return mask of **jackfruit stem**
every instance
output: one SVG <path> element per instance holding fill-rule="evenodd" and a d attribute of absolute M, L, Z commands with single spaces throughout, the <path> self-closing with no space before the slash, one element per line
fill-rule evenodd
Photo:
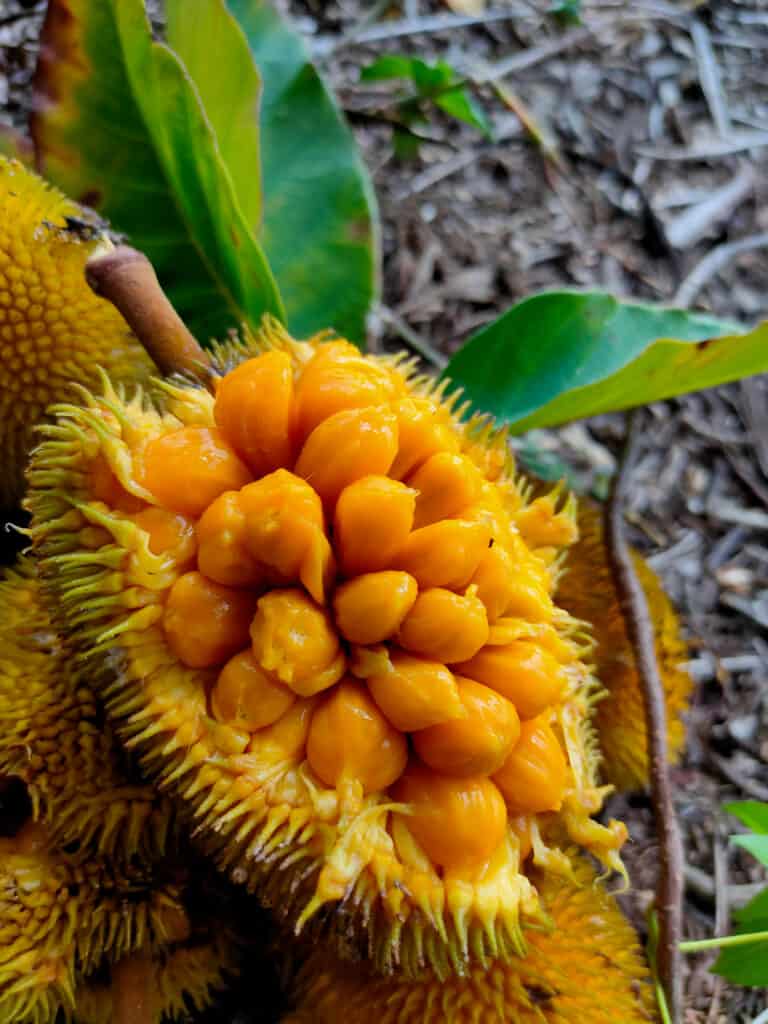
<path fill-rule="evenodd" d="M 111 302 L 123 316 L 163 375 L 181 372 L 193 375 L 208 385 L 212 375 L 210 359 L 183 322 L 160 286 L 152 264 L 144 254 L 128 246 L 118 246 L 109 250 L 99 249 L 87 261 L 85 269 L 86 280 L 93 291 Z"/>
<path fill-rule="evenodd" d="M 153 968 L 151 959 L 147 954 L 137 953 L 122 958 L 112 967 L 111 980 L 113 1000 L 114 1024 L 155 1024 L 156 1016 L 153 1006 L 152 990 Z"/>

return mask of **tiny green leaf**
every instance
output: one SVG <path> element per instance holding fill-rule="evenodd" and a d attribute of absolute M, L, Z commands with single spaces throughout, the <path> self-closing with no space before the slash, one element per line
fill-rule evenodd
<path fill-rule="evenodd" d="M 415 57 L 412 61 L 412 78 L 420 94 L 426 98 L 431 98 L 438 90 L 442 90 L 456 80 L 456 75 L 454 69 L 444 61 L 438 60 L 432 66 Z"/>
<path fill-rule="evenodd" d="M 564 25 L 575 25 L 580 23 L 581 19 L 581 0 L 556 0 L 550 8 L 550 11 L 559 22 Z"/>
<path fill-rule="evenodd" d="M 701 314 L 654 305 L 622 302 L 604 292 L 561 291 L 544 293 L 524 300 L 470 338 L 449 363 L 445 374 L 461 387 L 475 406 L 509 422 L 516 432 L 643 404 L 719 384 L 768 369 L 768 321 L 743 334 L 736 325 Z"/>
<path fill-rule="evenodd" d="M 482 108 L 469 93 L 465 86 L 456 90 L 445 92 L 435 98 L 436 105 L 453 117 L 480 130 L 490 140 L 493 136 L 493 126 Z"/>
<path fill-rule="evenodd" d="M 396 156 L 400 159 L 405 161 L 414 159 L 418 156 L 420 148 L 420 139 L 406 128 L 396 126 L 393 132 L 393 145 Z"/>
<path fill-rule="evenodd" d="M 756 941 L 755 943 L 723 948 L 712 969 L 714 973 L 721 975 L 736 984 L 748 986 L 768 986 L 768 944 L 764 941 Z M 734 935 L 764 934 L 768 931 L 768 888 L 751 900 L 743 909 L 734 913 L 734 917 L 739 925 Z"/>
<path fill-rule="evenodd" d="M 388 80 L 398 78 L 413 79 L 413 58 L 401 55 L 383 55 L 361 69 L 360 74 L 360 80 L 366 82 Z"/>
<path fill-rule="evenodd" d="M 740 846 L 745 849 L 763 865 L 768 867 L 768 835 L 736 835 L 731 837 L 731 841 L 736 845 Z"/>
<path fill-rule="evenodd" d="M 378 81 L 394 79 L 406 79 L 412 81 L 421 96 L 427 98 L 437 91 L 451 84 L 457 78 L 453 67 L 440 59 L 433 64 L 429 64 L 418 58 L 392 54 L 379 57 L 360 71 L 360 81 Z"/>
<path fill-rule="evenodd" d="M 751 800 L 728 803 L 724 805 L 724 810 L 736 817 L 747 827 L 759 834 L 768 835 L 768 803 Z"/>

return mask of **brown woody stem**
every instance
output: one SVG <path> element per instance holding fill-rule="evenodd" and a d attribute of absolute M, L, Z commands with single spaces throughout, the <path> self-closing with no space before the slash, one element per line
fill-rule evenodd
<path fill-rule="evenodd" d="M 179 372 L 191 374 L 208 383 L 211 375 L 210 360 L 181 319 L 160 286 L 152 265 L 144 254 L 128 246 L 118 246 L 106 252 L 97 252 L 87 262 L 85 272 L 88 283 L 95 293 L 109 300 L 119 311 L 138 338 L 163 375 Z"/>
<path fill-rule="evenodd" d="M 631 473 L 639 445 L 639 411 L 628 422 L 626 444 L 604 514 L 607 551 L 622 613 L 634 651 L 642 689 L 649 749 L 651 796 L 660 846 L 660 866 L 656 897 L 659 920 L 658 972 L 665 991 L 672 1022 L 676 1024 L 682 1019 L 682 987 L 680 942 L 682 934 L 683 854 L 672 793 L 667 756 L 667 729 L 665 695 L 656 659 L 654 633 L 644 592 L 634 571 L 630 550 L 625 534 L 624 509 Z"/>
<path fill-rule="evenodd" d="M 122 958 L 112 967 L 111 978 L 113 1001 L 113 1024 L 155 1024 L 157 1017 L 155 1011 L 153 995 L 153 966 L 149 955 L 135 953 Z"/>

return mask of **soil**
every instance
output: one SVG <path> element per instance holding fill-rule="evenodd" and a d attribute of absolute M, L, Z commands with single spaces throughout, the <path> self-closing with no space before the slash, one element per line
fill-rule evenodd
<path fill-rule="evenodd" d="M 749 324 L 764 315 L 768 288 L 768 175 L 764 174 L 768 131 L 768 6 L 764 0 L 723 0 L 686 4 L 658 0 L 582 2 L 580 24 L 561 25 L 547 0 L 499 0 L 495 3 L 292 0 L 287 4 L 349 115 L 376 185 L 382 221 L 383 301 L 371 324 L 372 345 L 391 347 L 413 344 L 438 356 L 454 351 L 470 333 L 534 290 L 597 286 L 625 296 L 685 304 Z M 685 931 L 692 938 L 727 931 L 732 907 L 745 899 L 744 885 L 762 879 L 756 862 L 727 843 L 737 824 L 721 808 L 729 799 L 768 799 L 768 377 L 759 377 L 655 406 L 644 417 L 644 452 L 635 472 L 629 511 L 633 540 L 660 574 L 680 613 L 690 644 L 695 691 L 688 721 L 688 748 L 673 777 L 686 854 Z M 362 84 L 359 70 L 384 52 L 453 64 L 494 124 L 493 140 L 432 110 L 419 128 L 419 154 L 403 160 L 395 152 L 396 84 Z M 620 413 L 532 434 L 519 442 L 521 461 L 553 476 L 566 469 L 578 488 L 603 497 L 626 429 Z M 0 1 L 0 119 L 23 127 L 27 114 L 41 3 Z M 712 955 L 685 960 L 686 1024 L 747 1024 L 766 1007 L 765 993 L 731 986 L 709 972 Z M 658 862 L 649 798 L 639 794 L 611 800 L 607 813 L 627 820 L 633 840 L 626 855 L 634 887 L 624 903 L 642 931 Z M 484 80 L 507 61 L 504 101 Z M 263 1002 L 257 1014 L 220 1012 L 217 1020 L 267 1020 Z M 455 10 L 475 9 L 474 24 L 458 27 Z"/>

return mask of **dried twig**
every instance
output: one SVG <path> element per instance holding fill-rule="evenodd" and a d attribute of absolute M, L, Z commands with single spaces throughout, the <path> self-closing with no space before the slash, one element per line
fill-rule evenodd
<path fill-rule="evenodd" d="M 692 864 L 686 864 L 684 868 L 684 875 L 686 887 L 700 895 L 713 901 L 716 899 L 716 887 L 714 878 L 706 872 Z M 730 884 L 727 886 L 728 892 L 728 902 L 734 908 L 738 909 L 744 906 L 753 898 L 765 888 L 765 884 L 761 882 L 749 883 Z"/>
<path fill-rule="evenodd" d="M 378 310 L 380 317 L 406 342 L 408 346 L 428 363 L 439 371 L 444 370 L 448 363 L 448 359 L 408 325 L 404 319 L 388 307 L 380 306 Z"/>
<path fill-rule="evenodd" d="M 510 20 L 521 17 L 521 9 L 489 10 L 476 15 L 444 14 L 428 15 L 421 17 L 407 16 L 397 20 L 377 21 L 390 4 L 386 1 L 374 5 L 357 24 L 337 38 L 325 36 L 317 37 L 312 44 L 313 56 L 317 59 L 328 60 L 330 56 L 349 46 L 387 41 L 420 34 L 450 32 L 460 28 L 481 24 Z"/>
<path fill-rule="evenodd" d="M 751 164 L 745 162 L 733 177 L 726 184 L 710 193 L 705 199 L 688 207 L 685 211 L 673 218 L 666 226 L 666 236 L 671 246 L 681 249 L 688 248 L 700 240 L 714 224 L 726 218 L 754 189 L 756 174 Z"/>
<path fill-rule="evenodd" d="M 768 146 L 768 132 L 757 130 L 732 133 L 727 140 L 715 138 L 708 142 L 700 142 L 687 146 L 678 146 L 660 147 L 640 145 L 634 147 L 634 154 L 656 160 L 679 161 L 699 161 L 718 158 L 753 149 Z"/>
<path fill-rule="evenodd" d="M 718 246 L 709 252 L 693 269 L 681 283 L 673 299 L 674 304 L 685 307 L 692 303 L 699 292 L 709 280 L 732 260 L 742 253 L 762 248 L 768 248 L 768 233 L 760 233 Z"/>
<path fill-rule="evenodd" d="M 634 413 L 628 425 L 626 446 L 614 482 L 611 496 L 605 507 L 605 532 L 608 556 L 626 627 L 634 648 L 643 694 L 649 751 L 651 794 L 660 846 L 660 867 L 656 898 L 660 927 L 658 950 L 658 973 L 664 987 L 673 1024 L 681 1019 L 682 992 L 680 943 L 682 932 L 683 854 L 672 794 L 667 758 L 667 728 L 664 692 L 655 654 L 654 632 L 643 590 L 635 574 L 624 528 L 624 506 L 639 441 L 638 413 Z"/>
<path fill-rule="evenodd" d="M 709 32 L 705 25 L 699 19 L 693 19 L 691 26 L 691 33 L 696 55 L 701 86 L 705 96 L 715 125 L 720 136 L 726 138 L 731 132 L 731 123 L 721 79 L 720 70 L 715 57 Z"/>
<path fill-rule="evenodd" d="M 209 358 L 178 315 L 160 286 L 151 263 L 143 253 L 126 246 L 119 246 L 105 251 L 98 249 L 86 264 L 86 279 L 95 293 L 106 298 L 117 308 L 163 374 L 167 375 L 176 372 L 191 373 L 208 383 L 211 373 Z"/>

